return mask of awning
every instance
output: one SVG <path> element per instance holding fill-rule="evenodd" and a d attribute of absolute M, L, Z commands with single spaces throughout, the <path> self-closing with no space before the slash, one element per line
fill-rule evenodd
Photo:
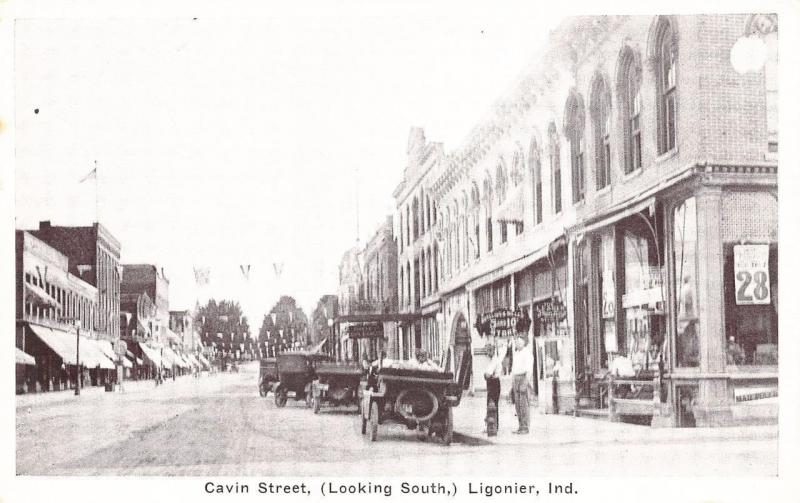
<path fill-rule="evenodd" d="M 101 341 L 81 337 L 80 348 L 81 363 L 88 368 L 114 369 L 116 368 L 113 360 L 108 357 L 98 343 Z"/>
<path fill-rule="evenodd" d="M 114 350 L 110 341 L 104 340 L 99 340 L 95 342 L 98 346 L 107 357 L 113 361 L 117 361 L 117 356 Z"/>
<path fill-rule="evenodd" d="M 38 306 L 58 308 L 60 306 L 59 302 L 46 292 L 45 290 L 38 286 L 26 282 L 24 287 L 25 291 L 25 300 L 33 304 Z"/>
<path fill-rule="evenodd" d="M 46 345 L 62 359 L 65 364 L 72 365 L 76 365 L 76 335 L 64 331 L 32 324 L 29 326 L 32 332 Z"/>
<path fill-rule="evenodd" d="M 524 220 L 524 198 L 523 196 L 522 183 L 511 192 L 505 202 L 497 212 L 495 218 L 496 221 L 500 223 L 522 223 Z"/>
<path fill-rule="evenodd" d="M 309 351 L 314 353 L 319 352 L 323 349 L 322 348 L 327 340 L 327 338 L 324 338 L 323 340 L 311 348 Z"/>
<path fill-rule="evenodd" d="M 31 331 L 57 354 L 66 364 L 72 365 L 76 365 L 76 340 L 75 335 L 62 330 L 30 324 Z M 98 346 L 96 341 L 80 336 L 80 363 L 88 368 L 94 368 L 99 367 L 105 369 L 114 369 L 114 364 Z"/>
<path fill-rule="evenodd" d="M 16 350 L 15 361 L 16 359 L 16 364 L 31 365 L 35 366 L 36 362 L 34 357 L 24 352 L 20 348 L 15 348 Z"/>
<path fill-rule="evenodd" d="M 153 366 L 160 367 L 162 364 L 162 360 L 160 356 L 160 351 L 153 348 L 144 343 L 139 343 L 139 344 L 146 359 L 148 359 Z"/>
<path fill-rule="evenodd" d="M 605 217 L 579 224 L 570 229 L 570 234 L 587 233 L 605 227 L 646 209 L 654 207 L 656 200 L 655 196 L 650 196 L 636 203 L 626 206 L 621 206 L 608 212 Z"/>

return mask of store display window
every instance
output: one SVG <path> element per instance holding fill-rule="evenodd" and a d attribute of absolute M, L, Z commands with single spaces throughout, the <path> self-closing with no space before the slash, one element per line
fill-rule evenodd
<path fill-rule="evenodd" d="M 777 297 L 778 267 L 777 244 L 725 244 L 724 249 L 724 294 L 726 338 L 726 361 L 729 366 L 773 366 L 778 364 L 778 302 Z"/>
<path fill-rule="evenodd" d="M 624 293 L 622 299 L 626 356 L 636 372 L 658 370 L 658 364 L 662 360 L 665 347 L 664 298 L 663 277 L 665 272 L 659 262 L 658 248 L 652 231 L 639 220 L 636 224 L 628 226 L 623 232 L 624 264 Z"/>
<path fill-rule="evenodd" d="M 675 277 L 676 307 L 675 311 L 677 332 L 676 345 L 676 363 L 678 367 L 699 367 L 699 354 L 698 331 L 700 321 L 698 317 L 697 294 L 697 251 L 696 200 L 693 196 L 680 204 L 674 209 L 673 218 L 673 252 Z"/>

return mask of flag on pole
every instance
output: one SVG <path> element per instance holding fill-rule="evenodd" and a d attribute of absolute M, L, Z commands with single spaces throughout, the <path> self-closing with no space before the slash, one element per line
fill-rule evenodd
<path fill-rule="evenodd" d="M 80 180 L 78 183 L 81 184 L 87 181 L 92 180 L 96 180 L 97 178 L 97 168 L 95 163 L 95 167 L 86 175 L 82 178 Z"/>

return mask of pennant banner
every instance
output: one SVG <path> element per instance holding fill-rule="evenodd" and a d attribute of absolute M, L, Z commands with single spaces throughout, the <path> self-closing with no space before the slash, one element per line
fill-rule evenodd
<path fill-rule="evenodd" d="M 204 267 L 199 268 L 195 267 L 194 270 L 195 279 L 198 286 L 204 286 L 210 284 L 210 268 Z"/>

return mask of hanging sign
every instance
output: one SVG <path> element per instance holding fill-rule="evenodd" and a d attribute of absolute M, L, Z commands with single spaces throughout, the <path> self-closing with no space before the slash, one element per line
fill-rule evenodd
<path fill-rule="evenodd" d="M 734 250 L 734 277 L 737 305 L 766 305 L 771 303 L 769 276 L 769 245 L 735 245 Z"/>
<path fill-rule="evenodd" d="M 383 337 L 383 323 L 364 323 L 362 324 L 355 324 L 347 326 L 347 333 L 350 339 L 371 338 L 379 338 Z"/>
<path fill-rule="evenodd" d="M 555 302 L 547 301 L 536 306 L 535 310 L 535 314 L 537 318 L 544 322 L 550 323 L 563 321 L 566 317 L 566 307 L 560 301 L 556 300 Z"/>

